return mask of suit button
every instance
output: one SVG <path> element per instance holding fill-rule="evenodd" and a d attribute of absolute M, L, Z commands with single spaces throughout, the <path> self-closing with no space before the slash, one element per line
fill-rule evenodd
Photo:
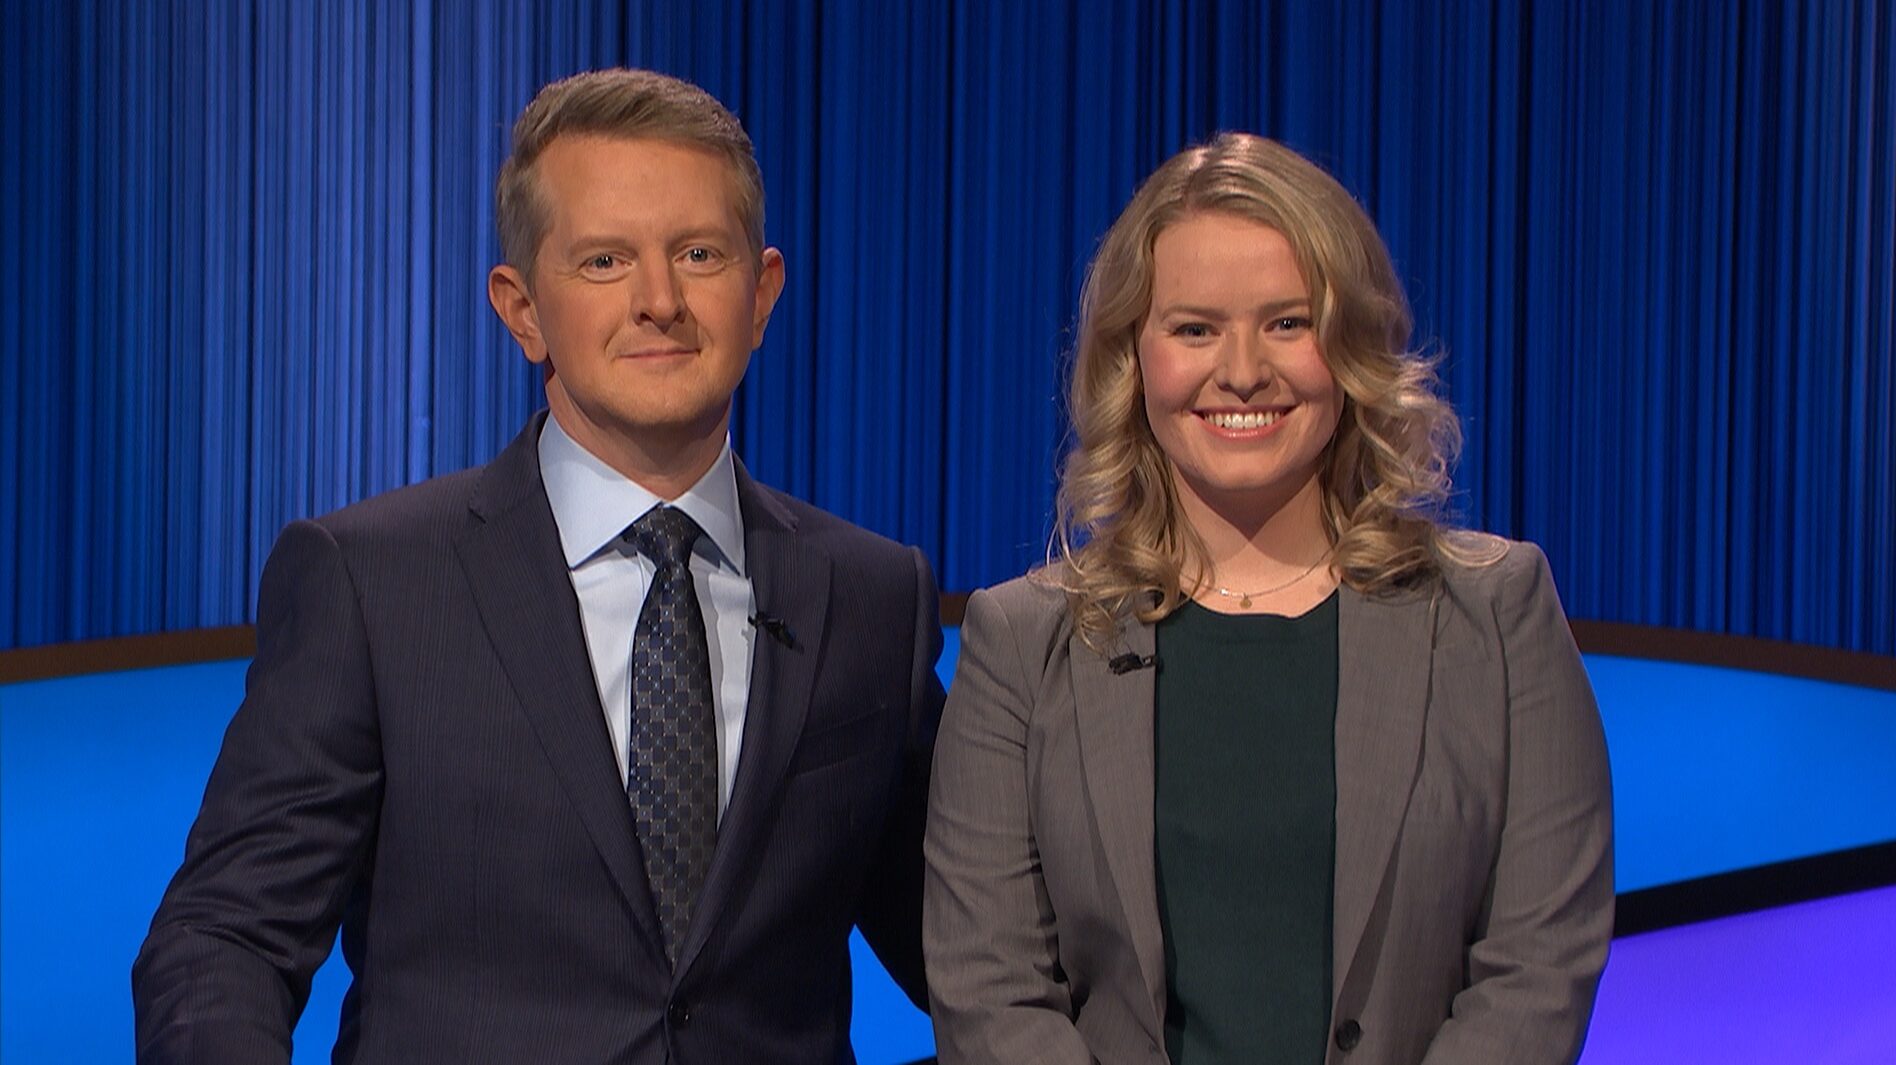
<path fill-rule="evenodd" d="M 1336 1028 L 1334 1035 L 1335 1044 L 1338 1049 L 1347 1052 L 1352 1050 L 1361 1042 L 1362 1030 L 1358 1022 L 1353 1019 L 1347 1019 Z"/>
<path fill-rule="evenodd" d="M 682 1028 L 688 1026 L 691 1018 L 691 1013 L 688 1005 L 681 1001 L 674 1001 L 668 1005 L 666 1013 L 667 1019 L 674 1028 Z"/>

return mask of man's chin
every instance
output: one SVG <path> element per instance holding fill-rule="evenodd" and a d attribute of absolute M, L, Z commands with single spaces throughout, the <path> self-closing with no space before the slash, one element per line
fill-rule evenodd
<path fill-rule="evenodd" d="M 689 438 L 704 435 L 717 435 L 725 423 L 730 409 L 729 398 L 721 402 L 648 402 L 652 397 L 611 397 L 602 402 L 578 401 L 573 395 L 549 388 L 547 394 L 548 407 L 565 428 L 571 430 L 576 421 L 598 431 L 629 439 Z"/>
<path fill-rule="evenodd" d="M 721 444 L 728 429 L 728 414 L 731 406 L 727 405 L 709 410 L 701 409 L 644 408 L 614 411 L 604 429 L 627 443 L 647 447 L 679 448 L 714 441 Z"/>

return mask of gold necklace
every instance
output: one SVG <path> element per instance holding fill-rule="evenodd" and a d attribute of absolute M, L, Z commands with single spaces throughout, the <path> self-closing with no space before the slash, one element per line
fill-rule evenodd
<path fill-rule="evenodd" d="M 1290 580 L 1278 585 L 1255 592 L 1239 592 L 1220 586 L 1214 586 L 1213 591 L 1221 597 L 1237 599 L 1240 609 L 1247 609 L 1251 607 L 1253 599 L 1285 590 L 1301 582 L 1317 570 L 1329 557 L 1327 552 L 1307 569 Z"/>

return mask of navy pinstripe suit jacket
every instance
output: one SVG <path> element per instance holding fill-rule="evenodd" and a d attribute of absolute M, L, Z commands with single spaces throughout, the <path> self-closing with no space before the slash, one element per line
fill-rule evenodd
<path fill-rule="evenodd" d="M 850 1062 L 848 932 L 857 923 L 910 996 L 921 1002 L 920 851 L 929 757 L 943 694 L 932 668 L 941 643 L 935 586 L 924 557 L 737 475 L 749 566 L 760 611 L 785 621 L 787 639 L 757 639 L 741 760 L 700 905 L 675 971 L 666 963 L 627 801 L 611 750 L 535 448 L 543 413 L 491 465 L 405 488 L 285 530 L 264 569 L 256 655 L 185 852 L 132 973 L 141 1063 L 287 1062 L 292 1028 L 337 931 L 355 979 L 343 1007 L 335 1061 L 359 1063 L 478 1062 Z"/>

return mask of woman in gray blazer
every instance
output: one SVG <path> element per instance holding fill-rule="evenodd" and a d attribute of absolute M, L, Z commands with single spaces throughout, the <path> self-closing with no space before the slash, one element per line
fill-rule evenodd
<path fill-rule="evenodd" d="M 1229 133 L 1171 159 L 1147 181 L 1105 237 L 1087 278 L 1069 402 L 1077 443 L 1062 468 L 1056 557 L 1044 569 L 972 596 L 936 754 L 927 841 L 926 954 L 940 1061 L 956 1063 L 1099 1062 L 1537 1065 L 1577 1058 L 1612 931 L 1610 783 L 1597 710 L 1542 554 L 1532 545 L 1447 529 L 1439 519 L 1459 433 L 1429 360 L 1410 352 L 1407 304 L 1375 228 L 1339 183 L 1284 146 Z"/>

